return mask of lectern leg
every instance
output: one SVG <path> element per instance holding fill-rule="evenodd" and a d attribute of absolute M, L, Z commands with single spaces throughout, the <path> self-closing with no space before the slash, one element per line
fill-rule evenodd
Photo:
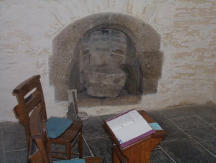
<path fill-rule="evenodd" d="M 120 161 L 115 150 L 113 150 L 113 155 L 112 153 L 113 157 L 113 163 L 120 163 Z"/>

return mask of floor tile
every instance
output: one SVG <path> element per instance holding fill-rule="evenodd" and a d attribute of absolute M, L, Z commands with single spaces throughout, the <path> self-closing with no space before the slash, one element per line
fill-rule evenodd
<path fill-rule="evenodd" d="M 105 139 L 98 139 L 94 141 L 89 141 L 88 143 L 93 153 L 97 156 L 103 159 L 103 163 L 111 163 L 112 161 L 111 162 L 112 158 L 112 144 L 111 140 Z"/>
<path fill-rule="evenodd" d="M 5 163 L 2 157 L 0 155 L 0 163 Z"/>
<path fill-rule="evenodd" d="M 4 163 L 5 162 L 4 159 L 5 161 L 4 152 L 3 140 L 2 136 L 3 138 L 3 133 L 0 129 L 0 163 Z"/>
<path fill-rule="evenodd" d="M 84 157 L 91 156 L 91 151 L 89 150 L 92 150 L 88 148 L 90 148 L 88 142 L 85 137 L 84 135 L 84 139 L 85 139 L 83 142 L 83 155 Z"/>
<path fill-rule="evenodd" d="M 7 152 L 5 153 L 6 157 L 6 161 L 4 162 L 9 163 L 27 163 L 27 154 L 26 150 L 21 150 L 19 151 L 15 151 Z"/>
<path fill-rule="evenodd" d="M 200 117 L 206 121 L 211 124 L 216 124 L 216 108 L 214 107 L 207 106 L 205 107 L 197 108 L 196 110 L 196 114 L 200 116 Z"/>
<path fill-rule="evenodd" d="M 196 107 L 197 106 L 185 106 L 183 107 L 179 107 L 171 108 L 160 111 L 160 113 L 164 115 L 167 119 L 174 118 L 181 116 L 186 116 L 191 115 L 189 116 L 195 115 L 194 109 L 195 111 Z"/>
<path fill-rule="evenodd" d="M 185 130 L 185 132 L 192 136 L 193 137 L 199 140 L 207 140 L 212 138 L 216 138 L 216 129 L 213 127 L 207 127 L 203 128 L 197 128 Z"/>
<path fill-rule="evenodd" d="M 107 120 L 114 117 L 116 114 L 110 114 L 108 115 L 104 115 L 98 117 L 102 120 L 102 121 Z"/>
<path fill-rule="evenodd" d="M 176 118 L 171 119 L 177 126 L 184 130 L 196 128 L 200 128 L 207 127 L 208 125 L 208 123 L 201 119 L 199 116 L 194 115 L 192 116 L 183 116 Z"/>
<path fill-rule="evenodd" d="M 166 131 L 167 135 L 167 136 L 164 141 L 171 141 L 175 139 L 189 138 L 188 137 L 182 130 L 181 130 L 177 128 L 175 124 L 173 124 L 173 122 L 169 120 L 164 120 L 166 121 L 160 122 L 160 126 Z"/>
<path fill-rule="evenodd" d="M 211 155 L 206 151 L 198 144 L 191 139 L 178 139 L 178 140 L 167 142 L 162 145 L 162 147 L 176 162 L 183 163 L 198 163 L 196 162 L 202 163 L 200 162 L 206 163 L 204 162 L 212 163 L 216 162 L 216 158 Z"/>
<path fill-rule="evenodd" d="M 160 112 L 162 111 L 149 111 L 147 112 L 155 121 L 160 122 L 168 120 L 168 119 L 165 115 Z"/>
<path fill-rule="evenodd" d="M 0 150 L 0 163 L 4 163 L 4 157 L 2 149 L 0 147 L 1 152 Z"/>
<path fill-rule="evenodd" d="M 209 151 L 215 155 L 216 158 L 216 139 L 214 138 L 215 139 L 206 140 L 198 142 L 200 143 Z"/>
<path fill-rule="evenodd" d="M 150 162 L 153 163 L 173 163 L 173 161 L 164 153 L 159 149 L 157 150 L 152 151 L 151 156 Z"/>
<path fill-rule="evenodd" d="M 100 138 L 107 137 L 108 137 L 107 131 L 105 129 L 104 125 L 103 120 L 98 117 L 89 117 L 89 119 L 84 121 L 83 122 L 83 133 L 86 137 L 87 140 Z M 89 136 L 86 136 L 87 135 Z"/>
<path fill-rule="evenodd" d="M 2 129 L 3 133 L 3 140 L 5 141 L 3 141 L 5 148 L 6 146 L 5 150 L 8 151 L 16 150 L 26 148 L 26 141 L 24 128 L 19 124 L 17 123 L 12 123 L 11 125 L 7 126 L 6 126 Z"/>
<path fill-rule="evenodd" d="M 208 127 L 206 128 L 198 128 L 187 130 L 186 131 L 189 135 L 196 140 L 211 152 L 215 154 L 216 156 L 216 129 L 212 127 Z"/>

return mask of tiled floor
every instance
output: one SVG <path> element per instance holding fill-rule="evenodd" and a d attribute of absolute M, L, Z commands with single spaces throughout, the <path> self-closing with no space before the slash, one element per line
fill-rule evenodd
<path fill-rule="evenodd" d="M 171 108 L 166 110 L 150 112 L 149 113 L 154 119 L 160 123 L 160 124 L 168 134 L 168 136 L 157 149 L 152 152 L 151 157 L 151 162 L 156 163 L 178 162 L 181 163 L 215 163 L 216 161 L 216 105 L 212 105 L 192 106 Z M 18 123 L 6 122 L 0 124 L 0 163 L 26 163 L 26 148 L 24 130 Z M 84 124 L 84 136 L 94 154 L 104 159 L 104 163 L 111 163 L 112 158 L 111 153 L 111 141 L 109 136 L 104 129 L 103 124 L 103 120 L 108 118 L 113 115 L 106 115 L 108 116 L 94 117 L 89 117 L 89 119 L 83 122 Z M 91 155 L 85 143 L 84 145 L 85 150 L 84 152 L 85 156 Z"/>

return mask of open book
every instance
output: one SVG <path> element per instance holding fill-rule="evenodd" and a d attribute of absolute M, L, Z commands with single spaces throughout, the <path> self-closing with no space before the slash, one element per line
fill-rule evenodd
<path fill-rule="evenodd" d="M 112 131 L 119 143 L 122 148 L 129 146 L 129 145 L 138 141 L 150 135 L 155 132 L 144 118 L 135 110 L 131 110 L 126 112 L 125 112 L 116 116 L 113 118 L 106 121 L 106 122 L 108 126 Z"/>

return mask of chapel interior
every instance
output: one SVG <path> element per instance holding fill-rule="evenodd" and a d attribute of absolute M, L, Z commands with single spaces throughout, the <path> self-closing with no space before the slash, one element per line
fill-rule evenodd
<path fill-rule="evenodd" d="M 71 160 L 71 163 L 167 163 L 195 163 L 216 162 L 216 0 L 127 0 L 123 1 L 113 0 L 81 0 L 77 1 L 63 0 L 0 0 L 0 163 L 54 163 Z M 147 125 L 152 125 L 152 132 L 123 146 L 121 141 L 109 125 L 109 122 L 131 112 L 133 110 L 146 121 Z M 54 131 L 62 129 L 61 133 L 54 137 L 50 136 L 49 124 Z M 59 151 L 66 150 L 65 155 L 54 157 L 54 150 Z M 129 130 L 124 136 L 131 135 Z M 43 153 L 44 148 L 48 151 Z M 40 145 L 43 139 L 44 144 Z"/>

